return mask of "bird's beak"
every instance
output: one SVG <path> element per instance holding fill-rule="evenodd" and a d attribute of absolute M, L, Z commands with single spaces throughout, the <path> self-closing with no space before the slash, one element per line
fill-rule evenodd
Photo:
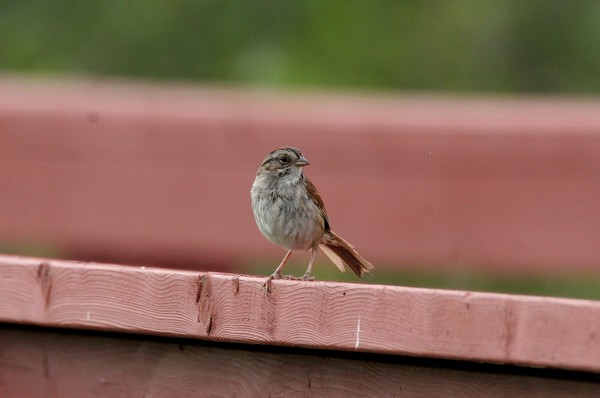
<path fill-rule="evenodd" d="M 295 162 L 295 166 L 300 167 L 302 167 L 310 164 L 308 160 L 306 158 L 302 157 Z"/>

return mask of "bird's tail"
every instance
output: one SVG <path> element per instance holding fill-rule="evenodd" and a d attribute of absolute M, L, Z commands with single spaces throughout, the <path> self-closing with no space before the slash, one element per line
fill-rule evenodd
<path fill-rule="evenodd" d="M 364 273 L 369 271 L 374 268 L 372 264 L 362 257 L 354 248 L 351 244 L 336 234 L 332 231 L 327 231 L 319 246 L 323 252 L 327 255 L 340 271 L 345 272 L 345 266 L 348 266 L 358 277 L 362 277 Z"/>

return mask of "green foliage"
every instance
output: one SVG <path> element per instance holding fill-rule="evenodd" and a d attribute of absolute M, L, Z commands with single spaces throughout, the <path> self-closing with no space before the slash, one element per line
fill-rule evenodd
<path fill-rule="evenodd" d="M 170 1 L 144 0 L 91 2 L 83 0 L 11 0 L 0 2 L 0 69 L 44 73 L 72 73 L 138 76 L 167 79 L 183 79 L 269 85 L 465 91 L 600 92 L 600 3 L 593 0 L 565 0 L 361 1 L 240 1 L 176 0 Z"/>
<path fill-rule="evenodd" d="M 47 242 L 35 242 L 15 241 L 11 242 L 5 241 L 0 241 L 0 254 L 27 256 L 45 258 L 64 258 L 66 254 L 57 247 Z"/>

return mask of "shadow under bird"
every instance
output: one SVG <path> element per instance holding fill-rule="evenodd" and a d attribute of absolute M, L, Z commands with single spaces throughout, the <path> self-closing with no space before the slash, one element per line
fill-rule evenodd
<path fill-rule="evenodd" d="M 308 161 L 297 148 L 285 146 L 274 150 L 263 160 L 257 172 L 256 177 L 251 189 L 251 199 L 255 221 L 262 234 L 272 242 L 288 250 L 286 254 L 274 273 L 270 275 L 265 284 L 268 288 L 272 279 L 283 279 L 281 272 L 293 251 L 311 251 L 308 267 L 302 277 L 285 276 L 286 279 L 314 280 L 311 273 L 317 251 L 319 247 L 343 273 L 347 266 L 359 277 L 373 269 L 373 265 L 361 256 L 352 245 L 331 230 L 329 220 L 322 200 L 315 187 L 303 173 L 303 167 L 309 165 Z"/>

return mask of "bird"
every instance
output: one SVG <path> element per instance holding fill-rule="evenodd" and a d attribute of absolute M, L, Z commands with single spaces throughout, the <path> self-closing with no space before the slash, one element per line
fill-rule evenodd
<path fill-rule="evenodd" d="M 322 199 L 313 183 L 305 175 L 302 169 L 310 163 L 297 148 L 290 146 L 282 146 L 272 151 L 264 158 L 257 171 L 251 190 L 251 200 L 254 217 L 259 230 L 271 242 L 286 249 L 287 253 L 277 268 L 268 278 L 265 285 L 269 292 L 272 279 L 290 279 L 313 280 L 312 269 L 316 254 L 319 248 L 324 252 L 339 270 L 344 272 L 347 266 L 359 277 L 373 269 L 373 265 L 359 254 L 351 244 L 331 230 L 329 219 Z M 283 277 L 281 272 L 293 251 L 311 251 L 307 269 L 302 277 L 287 276 Z"/>

